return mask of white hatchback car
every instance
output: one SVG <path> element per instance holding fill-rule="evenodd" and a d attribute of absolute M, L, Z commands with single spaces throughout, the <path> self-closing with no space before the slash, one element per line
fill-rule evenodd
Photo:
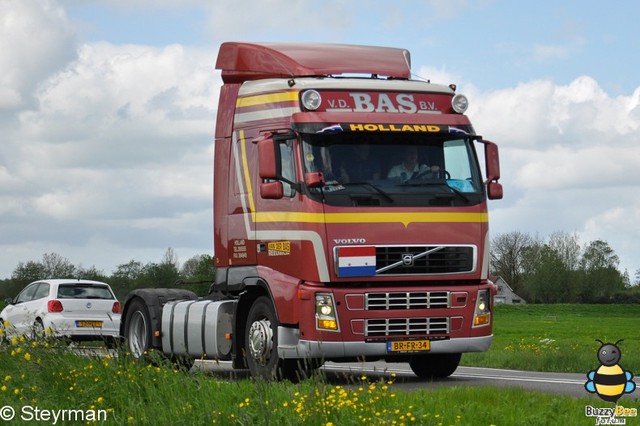
<path fill-rule="evenodd" d="M 108 346 L 113 346 L 118 341 L 121 316 L 121 307 L 109 285 L 98 281 L 68 279 L 47 279 L 34 282 L 25 287 L 13 300 L 7 300 L 8 304 L 0 313 L 0 325 L 7 335 L 24 335 L 30 337 L 41 335 L 51 335 L 57 337 L 66 337 L 76 341 L 97 340 L 104 340 Z"/>

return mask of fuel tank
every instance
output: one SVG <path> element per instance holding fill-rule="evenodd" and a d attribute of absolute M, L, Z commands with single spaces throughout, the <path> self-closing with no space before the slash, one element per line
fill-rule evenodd
<path fill-rule="evenodd" d="M 162 315 L 162 347 L 164 353 L 176 356 L 183 356 L 187 355 L 199 359 L 210 359 L 227 360 L 231 359 L 232 342 L 231 338 L 234 307 L 235 302 L 230 300 L 220 301 L 202 300 L 169 302 L 164 305 Z"/>

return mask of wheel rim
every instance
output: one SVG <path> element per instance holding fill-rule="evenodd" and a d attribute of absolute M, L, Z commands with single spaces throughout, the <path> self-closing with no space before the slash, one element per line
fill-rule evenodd
<path fill-rule="evenodd" d="M 128 336 L 129 346 L 132 354 L 135 358 L 139 358 L 143 355 L 147 348 L 147 325 L 145 317 L 140 311 L 132 312 L 130 323 Z"/>
<path fill-rule="evenodd" d="M 249 351 L 251 356 L 258 364 L 262 366 L 266 365 L 270 357 L 270 354 L 273 348 L 273 332 L 271 326 L 271 322 L 265 318 L 253 322 L 250 328 L 248 336 L 249 337 L 248 341 Z"/>

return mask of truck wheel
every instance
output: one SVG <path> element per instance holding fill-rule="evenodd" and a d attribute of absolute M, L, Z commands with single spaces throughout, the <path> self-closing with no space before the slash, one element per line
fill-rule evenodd
<path fill-rule="evenodd" d="M 127 345 L 130 352 L 135 359 L 140 359 L 147 355 L 151 345 L 152 335 L 150 315 L 146 306 L 140 299 L 133 299 L 128 309 L 125 321 L 125 327 L 124 336 L 127 340 Z"/>
<path fill-rule="evenodd" d="M 246 361 L 252 376 L 257 378 L 270 379 L 279 379 L 283 377 L 282 372 L 285 363 L 279 357 L 277 351 L 277 320 L 275 310 L 269 298 L 262 295 L 255 301 L 249 311 L 246 324 L 245 339 L 246 344 L 245 351 Z"/>
<path fill-rule="evenodd" d="M 461 353 L 444 353 L 440 354 L 432 354 L 412 356 L 409 361 L 409 364 L 413 372 L 420 378 L 444 378 L 450 376 L 458 367 L 461 357 Z"/>

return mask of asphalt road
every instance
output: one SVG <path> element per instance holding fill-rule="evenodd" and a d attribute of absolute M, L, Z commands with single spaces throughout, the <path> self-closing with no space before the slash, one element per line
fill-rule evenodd
<path fill-rule="evenodd" d="M 568 373 L 551 373 L 485 368 L 471 367 L 459 367 L 453 375 L 446 379 L 432 380 L 421 379 L 414 375 L 407 363 L 388 363 L 381 361 L 368 363 L 327 363 L 321 368 L 330 384 L 348 385 L 360 382 L 360 377 L 364 375 L 370 380 L 375 380 L 383 378 L 391 378 L 394 372 L 394 388 L 403 390 L 430 389 L 446 386 L 469 386 L 516 387 L 528 390 L 579 397 L 593 396 L 594 401 L 599 401 L 598 397 L 587 392 L 584 387 L 587 380 L 586 374 Z M 224 377 L 239 378 L 249 377 L 248 372 L 231 370 L 230 363 L 226 362 L 197 361 L 194 368 L 202 368 L 214 375 L 220 375 Z M 640 389 L 636 388 L 632 394 L 626 394 L 624 398 L 640 398 Z M 640 387 L 640 380 L 636 379 L 636 384 Z"/>

